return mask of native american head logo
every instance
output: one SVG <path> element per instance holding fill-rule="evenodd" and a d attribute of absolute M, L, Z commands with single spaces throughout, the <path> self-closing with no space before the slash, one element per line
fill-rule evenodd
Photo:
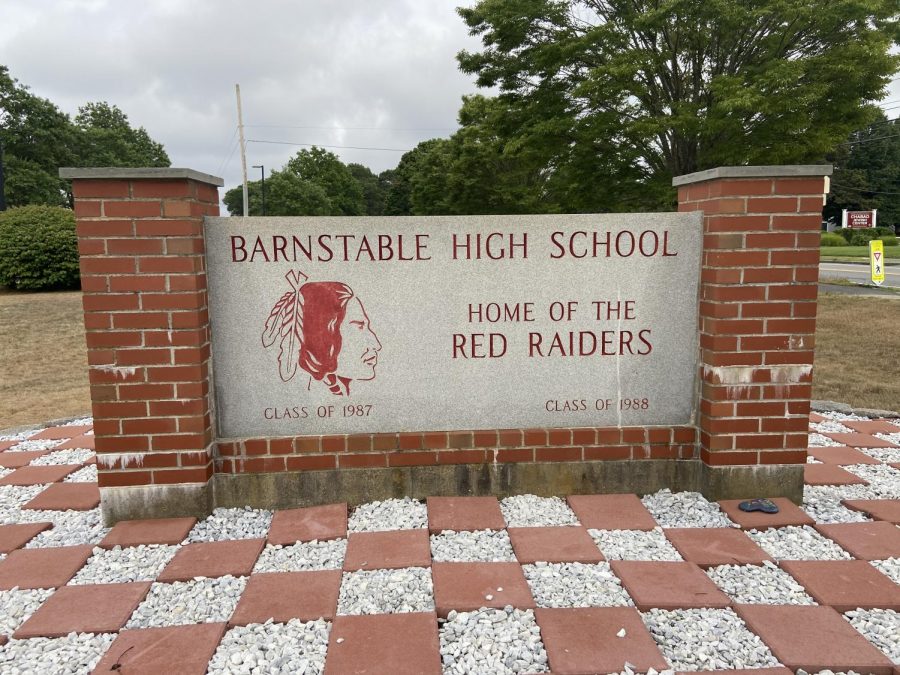
<path fill-rule="evenodd" d="M 262 334 L 262 344 L 267 349 L 278 343 L 280 350 L 278 355 L 279 375 L 286 382 L 294 378 L 299 368 L 310 375 L 310 385 L 313 380 L 322 381 L 334 395 L 349 395 L 350 382 L 354 380 L 373 380 L 376 375 L 375 370 L 382 345 L 371 328 L 368 316 L 362 303 L 349 286 L 340 282 L 307 282 L 308 277 L 301 272 L 289 271 L 285 277 L 291 289 L 283 294 L 271 311 Z"/>

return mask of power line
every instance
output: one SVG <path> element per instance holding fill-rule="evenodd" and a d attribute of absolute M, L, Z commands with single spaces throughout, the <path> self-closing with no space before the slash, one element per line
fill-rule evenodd
<path fill-rule="evenodd" d="M 252 139 L 247 139 L 247 143 L 277 144 L 282 145 L 310 147 L 317 147 L 333 149 L 345 149 L 364 150 L 379 151 L 406 152 L 410 149 L 385 148 L 377 147 L 351 146 L 346 146 L 304 143 L 287 142 L 283 141 Z"/>
<path fill-rule="evenodd" d="M 846 190 L 864 193 L 874 194 L 895 195 L 900 195 L 900 192 L 880 191 L 876 190 L 872 190 L 861 188 L 855 188 L 843 185 L 837 184 L 832 182 L 831 184 L 833 188 L 834 187 Z"/>
<path fill-rule="evenodd" d="M 855 145 L 867 143 L 890 138 L 900 137 L 900 134 L 892 134 L 890 135 L 881 136 L 873 138 L 869 138 L 856 141 L 850 141 L 840 144 L 843 145 Z"/>
<path fill-rule="evenodd" d="M 287 129 L 304 129 L 327 130 L 364 130 L 387 131 L 454 131 L 458 127 L 432 127 L 410 128 L 378 127 L 356 127 L 334 126 L 289 125 L 277 125 L 247 124 L 244 128 L 264 128 Z"/>
<path fill-rule="evenodd" d="M 226 150 L 227 154 L 220 163 L 217 169 L 217 174 L 221 173 L 233 155 L 236 147 L 232 147 L 234 141 L 237 134 L 237 127 L 235 127 L 231 137 L 227 144 L 226 148 L 231 148 L 230 152 Z"/>

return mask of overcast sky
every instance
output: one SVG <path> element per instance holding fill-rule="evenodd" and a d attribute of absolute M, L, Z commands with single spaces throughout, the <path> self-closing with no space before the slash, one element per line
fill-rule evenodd
<path fill-rule="evenodd" d="M 470 37 L 454 6 L 473 3 L 465 0 L 0 0 L 0 60 L 16 78 L 72 115 L 87 101 L 104 100 L 123 108 L 135 126 L 144 126 L 153 138 L 163 143 L 174 165 L 223 176 L 227 188 L 240 183 L 240 165 L 235 134 L 237 122 L 234 85 L 240 82 L 247 139 L 396 150 L 362 150 L 330 148 L 346 162 L 360 162 L 376 172 L 396 166 L 401 154 L 424 139 L 452 134 L 462 95 L 476 92 L 473 78 L 458 71 L 455 56 L 460 49 L 478 49 L 480 40 Z M 279 168 L 302 147 L 248 142 L 248 164 Z M 887 100 L 900 100 L 900 81 L 895 81 Z M 886 111 L 896 118 L 900 106 Z M 251 170 L 251 179 L 258 178 L 259 170 Z"/>

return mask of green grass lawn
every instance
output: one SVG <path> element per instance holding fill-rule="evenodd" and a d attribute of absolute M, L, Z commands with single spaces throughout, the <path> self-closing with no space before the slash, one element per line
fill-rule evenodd
<path fill-rule="evenodd" d="M 869 258 L 869 248 L 866 246 L 828 246 L 826 247 L 821 247 L 821 257 L 834 257 Z M 900 246 L 884 246 L 885 257 L 897 259 L 900 258 Z"/>

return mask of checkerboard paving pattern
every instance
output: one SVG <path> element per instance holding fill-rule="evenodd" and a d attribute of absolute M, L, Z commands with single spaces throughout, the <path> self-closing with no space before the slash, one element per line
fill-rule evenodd
<path fill-rule="evenodd" d="M 350 509 L 344 503 L 271 512 L 249 509 L 221 509 L 207 519 L 181 518 L 124 522 L 105 529 L 100 520 L 90 419 L 0 440 L 0 670 L 47 672 L 246 672 L 371 673 L 579 673 L 664 671 L 819 672 L 900 673 L 900 483 L 900 421 L 825 414 L 811 414 L 811 429 L 824 444 L 810 448 L 804 504 L 777 499 L 779 514 L 744 513 L 735 499 L 711 504 L 697 495 L 583 495 L 561 498 L 432 497 L 425 501 L 391 500 Z M 703 514 L 716 527 L 695 527 L 691 512 Z M 716 647 L 720 640 L 740 642 L 741 650 Z M 659 512 L 669 502 L 680 512 Z"/>

